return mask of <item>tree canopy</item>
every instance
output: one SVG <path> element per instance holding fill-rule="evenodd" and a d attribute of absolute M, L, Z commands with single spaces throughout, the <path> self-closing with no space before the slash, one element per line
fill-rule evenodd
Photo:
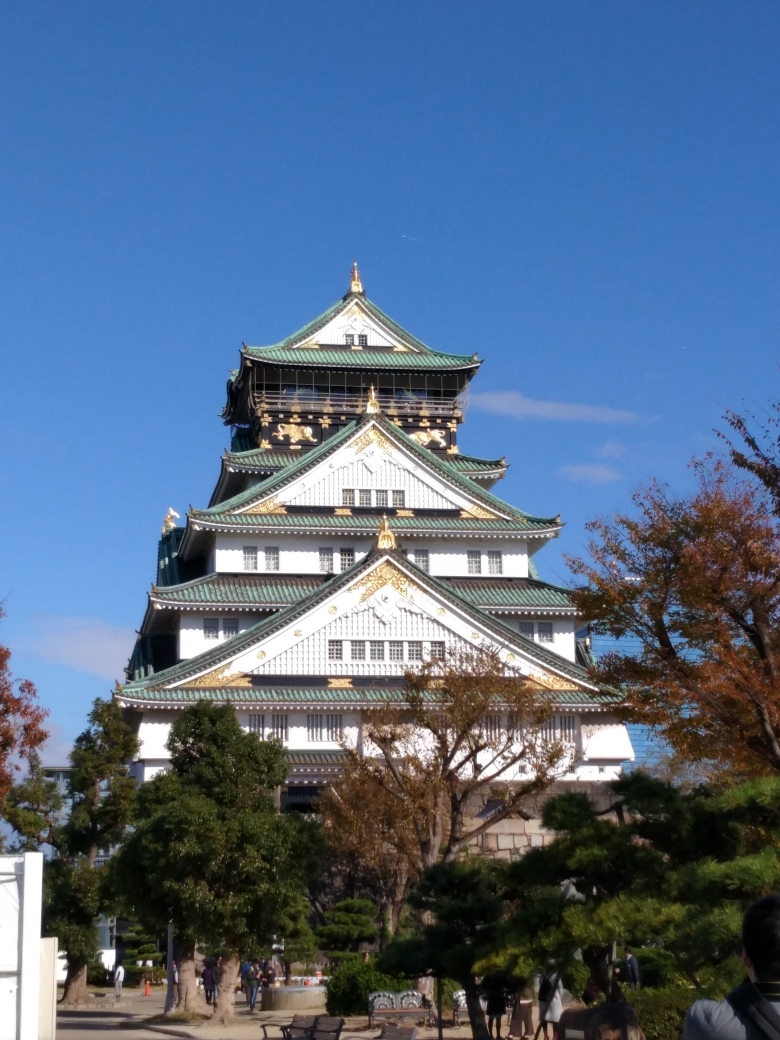
<path fill-rule="evenodd" d="M 10 667 L 11 650 L 0 644 L 0 805 L 10 790 L 22 764 L 42 746 L 49 736 L 43 725 L 49 712 L 39 705 L 34 684 L 29 679 L 15 680 Z M 0 605 L 0 621 L 5 615 Z"/>

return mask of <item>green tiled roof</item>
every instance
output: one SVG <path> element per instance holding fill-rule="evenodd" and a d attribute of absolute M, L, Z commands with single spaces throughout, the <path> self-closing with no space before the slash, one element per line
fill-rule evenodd
<path fill-rule="evenodd" d="M 306 532 L 325 532 L 375 536 L 378 530 L 379 516 L 348 516 L 297 514 L 223 514 L 210 510 L 193 510 L 188 516 L 194 528 L 243 532 L 254 530 L 267 533 Z M 448 535 L 465 537 L 485 535 L 516 537 L 526 537 L 533 532 L 557 531 L 559 525 L 553 521 L 533 518 L 507 519 L 472 519 L 456 517 L 397 517 L 390 515 L 389 520 L 392 529 L 399 537 L 408 536 Z"/>
<path fill-rule="evenodd" d="M 465 475 L 476 474 L 484 472 L 504 471 L 507 467 L 506 459 L 490 460 L 464 455 L 454 455 L 439 459 L 446 465 Z"/>
<path fill-rule="evenodd" d="M 173 605 L 276 609 L 297 602 L 301 597 L 316 592 L 327 578 L 319 575 L 296 575 L 212 574 L 175 587 L 153 588 L 151 595 L 152 601 Z M 488 610 L 507 608 L 572 609 L 569 591 L 537 580 L 497 578 L 438 578 L 473 606 Z"/>
<path fill-rule="evenodd" d="M 335 347 L 326 347 L 318 349 L 303 349 L 295 347 L 275 347 L 243 347 L 241 353 L 254 360 L 310 368 L 356 368 L 366 370 L 401 369 L 413 371 L 444 370 L 465 370 L 477 368 L 480 363 L 475 356 L 446 354 L 432 351 L 424 352 L 408 352 L 342 349 Z"/>
<path fill-rule="evenodd" d="M 262 470 L 282 469 L 302 459 L 310 449 L 303 452 L 277 451 L 255 448 L 240 452 L 226 451 L 223 458 L 226 466 L 233 469 Z M 500 472 L 508 468 L 505 459 L 491 460 L 465 455 L 453 455 L 439 460 L 445 465 L 465 475 L 487 472 Z"/>

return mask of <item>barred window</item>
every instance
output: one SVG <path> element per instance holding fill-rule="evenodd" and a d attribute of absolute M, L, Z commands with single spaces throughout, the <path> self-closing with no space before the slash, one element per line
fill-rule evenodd
<path fill-rule="evenodd" d="M 283 743 L 288 741 L 288 714 L 271 714 L 271 732 L 273 737 Z"/>
<path fill-rule="evenodd" d="M 388 507 L 388 490 L 376 490 L 376 504 L 377 508 L 384 508 Z"/>
<path fill-rule="evenodd" d="M 385 661 L 385 646 L 384 641 L 371 640 L 370 643 L 370 659 L 373 661 Z"/>
<path fill-rule="evenodd" d="M 219 637 L 219 618 L 203 618 L 203 626 L 204 638 L 208 640 L 217 640 Z"/>
<path fill-rule="evenodd" d="M 342 489 L 342 507 L 353 507 L 355 504 L 355 489 Z"/>
<path fill-rule="evenodd" d="M 389 646 L 389 661 L 404 661 L 404 645 L 402 641 L 390 641 Z"/>
<path fill-rule="evenodd" d="M 322 742 L 324 738 L 323 735 L 323 714 L 307 714 L 307 738 L 308 742 Z"/>
<path fill-rule="evenodd" d="M 353 640 L 351 643 L 351 660 L 364 661 L 366 658 L 366 646 L 365 641 L 359 641 Z"/>
<path fill-rule="evenodd" d="M 258 550 L 257 546 L 243 546 L 243 567 L 244 571 L 256 571 L 258 568 Z"/>
<path fill-rule="evenodd" d="M 528 639 L 533 640 L 534 636 L 534 623 L 531 621 L 519 621 L 519 630 L 521 635 Z"/>
<path fill-rule="evenodd" d="M 502 552 L 499 550 L 488 550 L 488 573 L 494 575 L 502 575 Z"/>
<path fill-rule="evenodd" d="M 367 334 L 358 334 L 358 345 L 363 346 L 368 346 L 368 338 Z"/>
<path fill-rule="evenodd" d="M 355 550 L 352 548 L 342 548 L 340 551 L 340 568 L 342 572 L 355 563 Z"/>
<path fill-rule="evenodd" d="M 341 661 L 343 658 L 343 644 L 341 640 L 328 640 L 328 656 L 329 660 Z"/>
<path fill-rule="evenodd" d="M 408 644 L 408 661 L 423 661 L 423 645 L 421 641 L 410 641 Z"/>
<path fill-rule="evenodd" d="M 404 490 L 392 490 L 392 504 L 394 508 L 403 508 L 405 504 L 405 494 Z"/>
<path fill-rule="evenodd" d="M 265 571 L 279 571 L 279 547 L 266 547 L 264 551 L 265 559 Z"/>
<path fill-rule="evenodd" d="M 339 714 L 327 714 L 325 719 L 326 739 L 332 742 L 340 742 L 342 738 L 342 716 Z"/>
<path fill-rule="evenodd" d="M 249 731 L 256 734 L 262 738 L 264 731 L 264 714 L 249 714 L 248 719 L 248 727 Z"/>
<path fill-rule="evenodd" d="M 432 659 L 443 660 L 445 656 L 445 643 L 442 641 L 432 641 L 430 645 L 430 656 Z"/>
<path fill-rule="evenodd" d="M 482 724 L 482 731 L 485 739 L 489 741 L 498 741 L 501 737 L 501 716 L 497 714 L 493 714 L 484 716 Z"/>
<path fill-rule="evenodd" d="M 414 549 L 414 561 L 417 566 L 426 572 L 429 572 L 429 550 L 425 549 Z"/>
<path fill-rule="evenodd" d="M 354 346 L 354 334 L 346 333 L 345 336 L 345 344 L 349 346 Z"/>
<path fill-rule="evenodd" d="M 481 564 L 481 551 L 477 550 L 467 550 L 467 572 L 470 574 L 481 574 L 482 569 Z"/>
<path fill-rule="evenodd" d="M 319 570 L 323 573 L 333 573 L 334 559 L 334 553 L 332 548 L 319 548 Z"/>
<path fill-rule="evenodd" d="M 223 634 L 226 639 L 234 637 L 238 634 L 239 628 L 239 623 L 238 618 L 223 618 Z"/>
<path fill-rule="evenodd" d="M 576 718 L 572 715 L 563 715 L 558 717 L 559 721 L 559 725 L 560 739 L 565 743 L 574 743 L 576 738 Z"/>
<path fill-rule="evenodd" d="M 549 643 L 553 642 L 553 626 L 552 622 L 538 622 L 537 625 L 538 641 Z"/>
<path fill-rule="evenodd" d="M 359 494 L 359 507 L 371 507 L 371 489 L 360 489 Z"/>

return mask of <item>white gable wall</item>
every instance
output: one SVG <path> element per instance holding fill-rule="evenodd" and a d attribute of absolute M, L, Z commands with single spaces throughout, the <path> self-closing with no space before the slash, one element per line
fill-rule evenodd
<path fill-rule="evenodd" d="M 357 303 L 353 302 L 328 322 L 323 328 L 313 335 L 308 342 L 314 341 L 324 345 L 345 345 L 345 334 L 353 334 L 358 345 L 358 335 L 362 334 L 368 336 L 368 346 L 393 348 L 401 345 L 401 340 L 387 331 L 383 326 Z"/>

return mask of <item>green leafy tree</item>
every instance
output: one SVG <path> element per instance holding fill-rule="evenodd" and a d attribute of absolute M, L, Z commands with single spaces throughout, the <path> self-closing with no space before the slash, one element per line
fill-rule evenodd
<path fill-rule="evenodd" d="M 316 871 L 316 855 L 320 845 L 318 828 L 295 815 L 281 816 L 275 807 L 273 793 L 287 776 L 284 748 L 276 741 L 263 742 L 240 728 L 231 705 L 217 707 L 203 700 L 177 717 L 167 745 L 172 767 L 140 788 L 138 822 L 112 864 L 113 877 L 129 912 L 153 933 L 161 932 L 171 920 L 179 945 L 180 1006 L 188 1010 L 205 1011 L 197 995 L 194 960 L 196 942 L 223 951 L 223 970 L 215 1016 L 223 1024 L 232 1018 L 241 953 L 268 946 L 281 933 L 284 916 L 299 897 L 307 878 Z"/>
<path fill-rule="evenodd" d="M 326 924 L 317 929 L 316 936 L 321 948 L 328 953 L 356 953 L 361 942 L 372 942 L 377 939 L 379 933 L 375 923 L 379 910 L 370 900 L 359 898 L 349 898 L 341 901 L 325 912 Z"/>
<path fill-rule="evenodd" d="M 310 926 L 311 906 L 302 893 L 293 899 L 281 915 L 279 935 L 283 943 L 282 961 L 284 966 L 285 984 L 290 985 L 293 963 L 309 964 L 315 957 L 319 948 L 316 935 Z"/>
<path fill-rule="evenodd" d="M 158 948 L 157 940 L 139 924 L 134 924 L 124 936 L 125 951 L 122 962 L 132 975 L 139 980 L 158 981 L 161 976 L 161 962 L 164 954 Z"/>

